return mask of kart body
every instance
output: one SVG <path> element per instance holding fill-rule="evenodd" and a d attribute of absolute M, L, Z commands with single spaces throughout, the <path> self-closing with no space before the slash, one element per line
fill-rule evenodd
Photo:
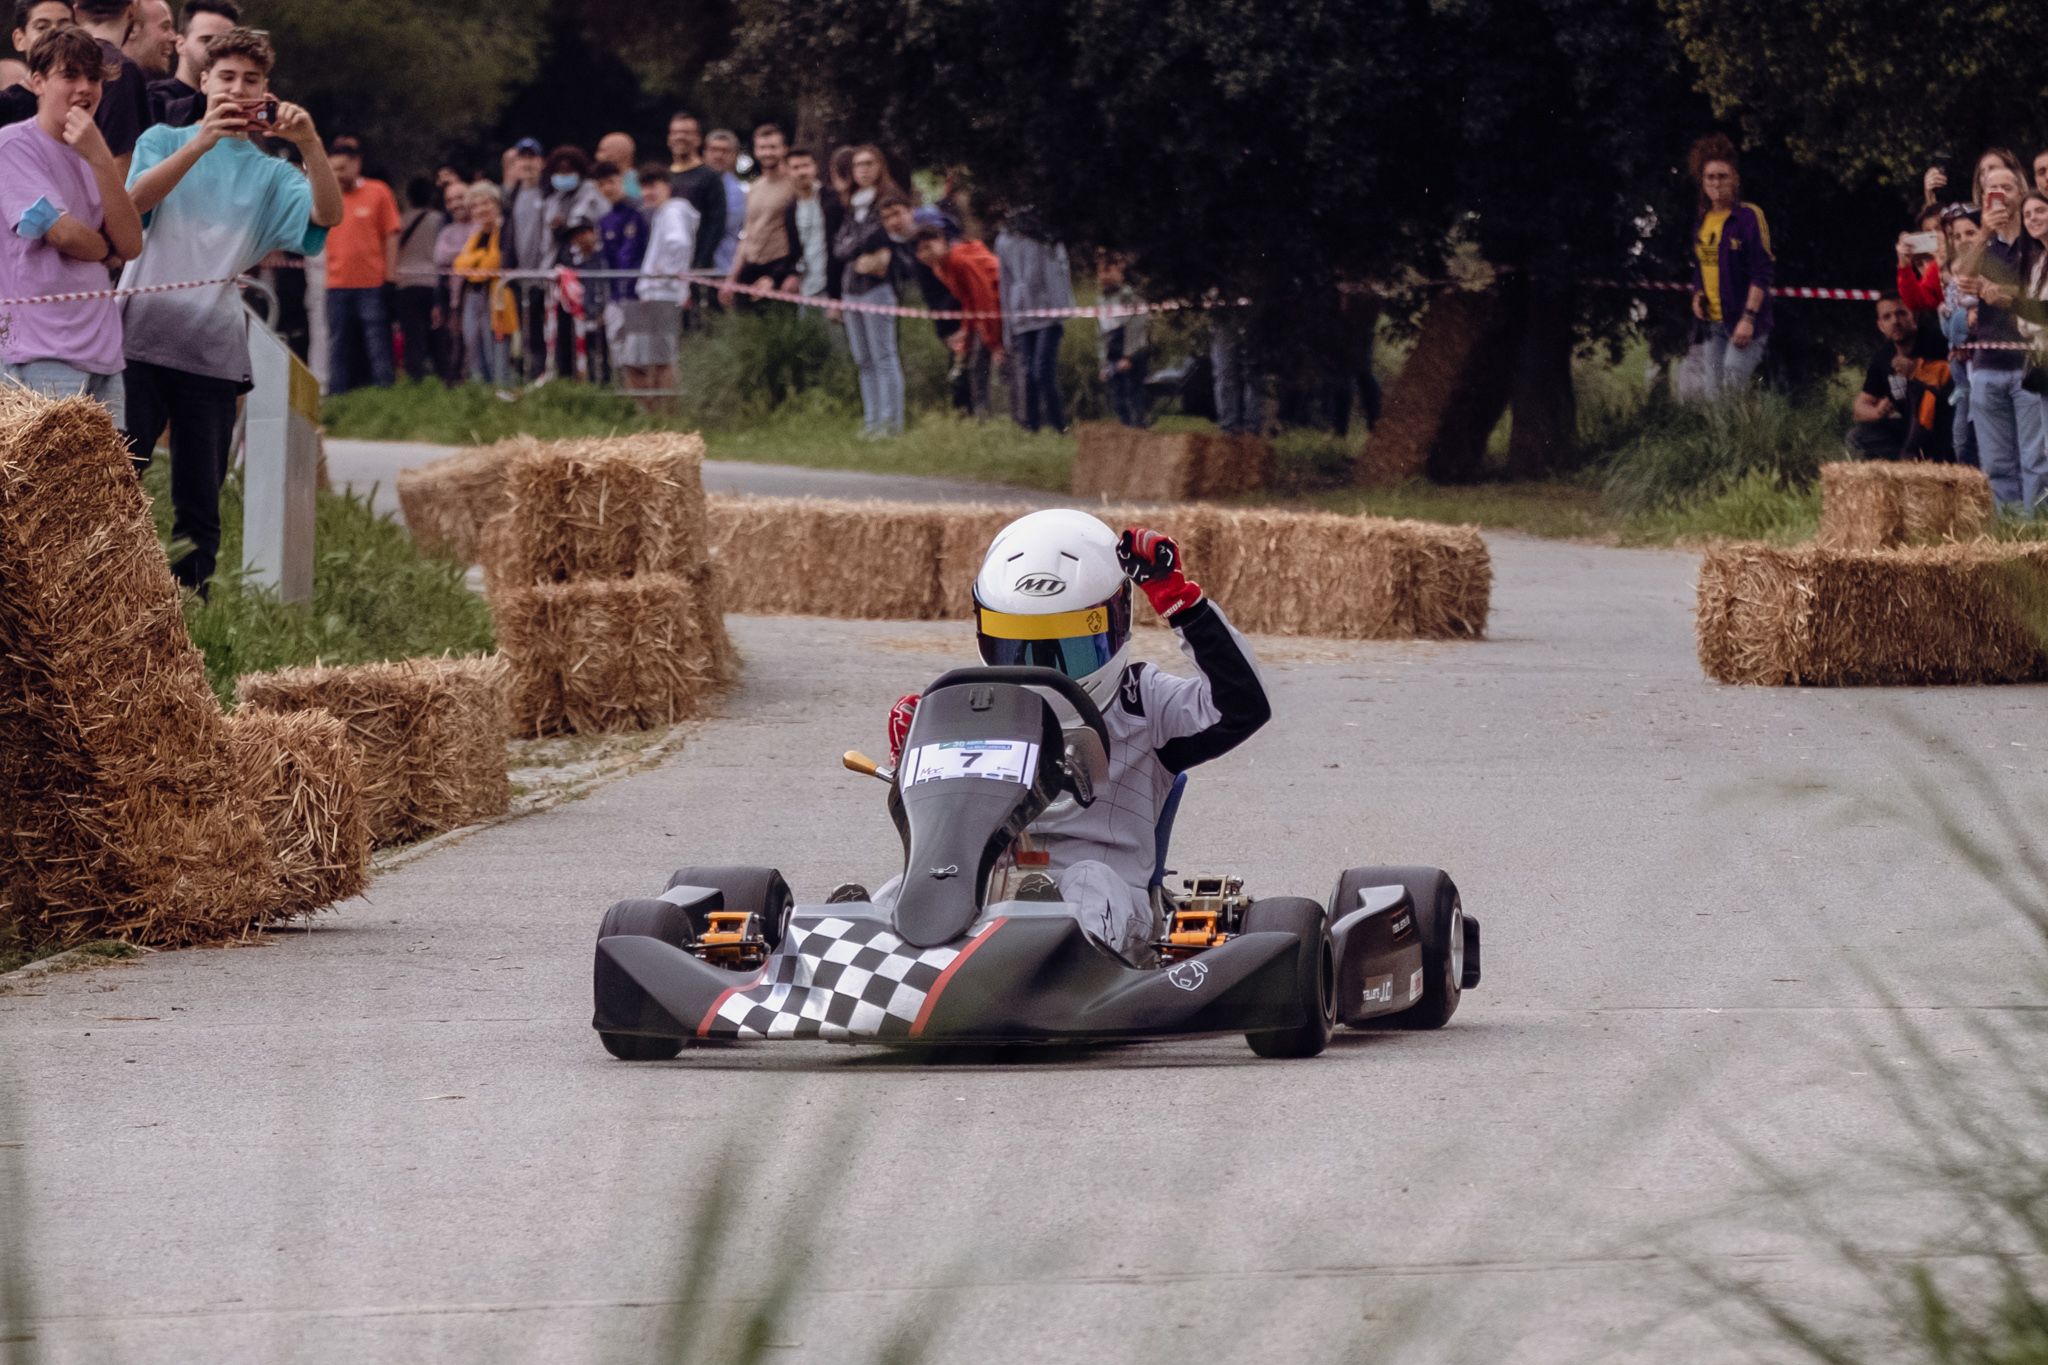
<path fill-rule="evenodd" d="M 1147 965 L 1132 965 L 1087 932 L 1071 904 L 1013 894 L 1037 861 L 1028 828 L 1057 801 L 1089 802 L 1106 769 L 1107 730 L 1088 696 L 1057 671 L 1011 668 L 955 670 L 934 683 L 919 706 L 898 771 L 879 769 L 906 853 L 896 901 L 795 905 L 779 875 L 764 868 L 684 868 L 658 898 L 621 902 L 608 911 L 596 947 L 594 1025 L 615 1055 L 638 1059 L 673 1056 L 686 1041 L 811 1039 L 909 1044 L 1067 1042 L 1243 1032 L 1262 1055 L 1301 1056 L 1320 1052 L 1334 1025 L 1433 1011 L 1479 982 L 1478 923 L 1464 915 L 1447 877 L 1433 869 L 1355 869 L 1342 875 L 1331 901 L 1249 898 L 1234 877 L 1189 877 L 1170 892 L 1162 866 L 1172 806 L 1160 839 L 1162 865 L 1152 890 L 1163 928 Z M 1078 724 L 1063 722 L 1054 700 L 1078 714 Z"/>

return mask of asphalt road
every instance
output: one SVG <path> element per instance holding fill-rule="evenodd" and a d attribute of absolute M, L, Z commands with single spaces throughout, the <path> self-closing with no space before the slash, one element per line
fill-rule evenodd
<path fill-rule="evenodd" d="M 488 831 L 378 878 L 369 897 L 262 947 L 163 955 L 0 997 L 0 1203 L 14 1214 L 35 1345 L 55 1361 L 645 1361 L 676 1330 L 708 1332 L 795 1281 L 767 1360 L 870 1360 L 900 1332 L 928 1333 L 929 1360 L 1243 1359 L 1567 1362 L 1756 1359 L 1701 1306 L 1689 1256 L 1822 1310 L 1851 1303 L 1821 1244 L 1763 1193 L 1752 1155 L 1816 1185 L 1820 1211 L 1879 1250 L 1910 1250 L 1935 1229 L 1940 1198 L 1873 1163 L 1899 1145 L 1895 1087 L 1920 1083 L 1896 1030 L 1915 1025 L 1952 1076 L 1987 1077 L 1983 1037 L 2044 1000 L 2038 948 L 1940 840 L 1907 786 L 1923 779 L 1996 841 L 1985 803 L 2039 792 L 2042 692 L 1729 690 L 1703 681 L 1690 650 L 1691 556 L 1497 539 L 1494 638 L 1465 646 L 1262 641 L 1278 716 L 1251 745 L 1196 775 L 1179 826 L 1177 866 L 1242 871 L 1255 890 L 1325 895 L 1340 867 L 1372 861 L 1441 863 L 1486 925 L 1486 981 L 1443 1032 L 1347 1034 L 1315 1061 L 1260 1062 L 1237 1039 L 938 1059 L 811 1043 L 690 1051 L 669 1065 L 612 1062 L 588 1029 L 590 942 L 604 904 L 653 890 L 682 862 L 775 861 L 803 896 L 892 869 L 892 837 L 876 785 L 836 768 L 841 748 L 879 744 L 886 702 L 972 651 L 960 627 L 734 619 L 746 680 L 677 758 L 552 811 Z"/>

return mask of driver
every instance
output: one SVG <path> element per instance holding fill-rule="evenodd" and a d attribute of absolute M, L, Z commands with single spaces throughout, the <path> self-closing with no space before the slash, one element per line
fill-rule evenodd
<path fill-rule="evenodd" d="M 1065 509 L 1035 512 L 1007 526 L 992 542 L 974 585 L 978 644 L 984 664 L 1051 667 L 1073 678 L 1100 707 L 1111 738 L 1107 781 L 1096 786 L 1094 804 L 1044 816 L 1030 831 L 1049 858 L 1049 873 L 1020 878 L 1019 896 L 1073 903 L 1086 930 L 1129 962 L 1144 963 L 1159 932 L 1149 889 L 1157 859 L 1156 830 L 1176 775 L 1230 751 L 1267 723 L 1271 709 L 1249 645 L 1198 585 L 1186 579 L 1176 542 L 1157 531 L 1133 528 L 1118 537 L 1093 515 Z M 1130 659 L 1133 582 L 1176 635 L 1198 673 L 1188 678 Z M 898 700 L 887 719 L 891 761 L 897 764 L 919 697 L 913 693 Z M 876 903 L 892 905 L 899 877 L 880 889 Z M 851 884 L 834 893 L 833 899 L 868 899 Z"/>

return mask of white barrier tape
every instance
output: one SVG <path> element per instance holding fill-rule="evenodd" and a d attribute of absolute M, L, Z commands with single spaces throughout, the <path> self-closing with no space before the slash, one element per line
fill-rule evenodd
<path fill-rule="evenodd" d="M 214 279 L 92 291 L 81 291 L 22 298 L 0 298 L 0 307 L 7 307 L 114 299 L 241 283 L 243 276 L 233 276 Z"/>

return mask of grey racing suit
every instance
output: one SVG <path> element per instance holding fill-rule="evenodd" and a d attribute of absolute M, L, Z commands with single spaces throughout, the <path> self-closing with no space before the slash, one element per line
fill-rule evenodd
<path fill-rule="evenodd" d="M 1143 962 L 1159 932 L 1148 890 L 1157 861 L 1156 829 L 1176 775 L 1234 749 L 1271 719 L 1270 704 L 1250 646 L 1213 602 L 1203 599 L 1168 619 L 1198 673 L 1192 677 L 1170 674 L 1143 662 L 1126 666 L 1116 696 L 1102 713 L 1111 737 L 1107 780 L 1096 787 L 1094 804 L 1041 819 L 1032 829 L 1065 901 L 1075 906 L 1084 927 L 1128 961 Z M 893 905 L 898 877 L 882 887 L 873 899 L 880 906 Z"/>

